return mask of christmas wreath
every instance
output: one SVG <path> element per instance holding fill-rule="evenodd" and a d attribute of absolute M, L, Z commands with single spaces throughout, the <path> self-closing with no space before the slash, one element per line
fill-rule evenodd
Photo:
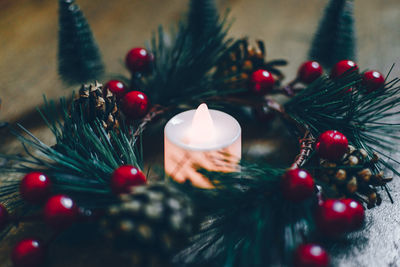
<path fill-rule="evenodd" d="M 267 266 L 271 265 L 328 266 L 330 259 L 323 247 L 333 244 L 350 232 L 358 230 L 364 226 L 365 210 L 378 206 L 382 201 L 380 194 L 384 191 L 391 198 L 384 170 L 400 175 L 395 166 L 398 162 L 390 156 L 400 128 L 397 109 L 400 105 L 398 78 L 389 81 L 377 70 L 360 71 L 355 61 L 355 42 L 352 27 L 352 0 L 330 0 L 310 50 L 310 60 L 301 65 L 295 80 L 283 86 L 284 75 L 278 68 L 288 63 L 284 60 L 267 60 L 264 44 L 261 40 L 253 47 L 247 39 L 228 38 L 229 18 L 219 15 L 212 0 L 191 0 L 187 18 L 183 19 L 169 35 L 160 27 L 146 48 L 133 48 L 127 53 L 125 63 L 132 77 L 114 77 L 104 85 L 94 81 L 102 79 L 105 69 L 87 21 L 73 0 L 59 0 L 59 75 L 67 84 L 83 84 L 71 100 L 62 98 L 59 103 L 45 100 L 44 108 L 39 111 L 57 141 L 52 145 L 46 145 L 21 125 L 11 130 L 21 142 L 26 153 L 0 155 L 6 162 L 0 166 L 0 170 L 8 174 L 1 177 L 0 198 L 0 229 L 5 234 L 13 227 L 24 221 L 43 221 L 58 234 L 77 223 L 89 223 L 124 252 L 129 266 Z M 172 174 L 160 172 L 158 181 L 149 181 L 143 170 L 143 150 L 141 137 L 145 128 L 159 118 L 164 119 L 203 102 L 239 116 L 247 114 L 249 109 L 265 120 L 278 114 L 294 137 L 299 138 L 299 152 L 291 166 L 276 166 L 242 160 L 238 162 L 218 162 L 223 165 L 235 164 L 234 171 L 221 171 L 199 165 L 191 166 L 212 185 L 208 188 L 193 186 L 190 177 L 177 183 Z M 45 260 L 46 248 L 50 242 L 28 237 L 16 244 L 11 257 L 15 266 L 41 266 Z M 279 93 L 289 99 L 282 104 L 273 97 Z"/>

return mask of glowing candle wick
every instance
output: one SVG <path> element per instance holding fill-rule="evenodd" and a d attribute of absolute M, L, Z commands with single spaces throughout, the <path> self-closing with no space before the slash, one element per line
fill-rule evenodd
<path fill-rule="evenodd" d="M 201 144 L 210 143 L 215 141 L 215 129 L 213 121 L 207 106 L 205 103 L 202 103 L 197 109 L 194 115 L 191 126 L 188 133 L 188 140 L 190 144 Z"/>

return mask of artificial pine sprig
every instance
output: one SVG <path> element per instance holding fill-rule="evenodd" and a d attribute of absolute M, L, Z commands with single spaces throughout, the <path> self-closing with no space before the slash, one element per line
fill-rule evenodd
<path fill-rule="evenodd" d="M 14 131 L 24 147 L 27 155 L 0 155 L 4 159 L 10 160 L 10 164 L 0 167 L 1 171 L 26 173 L 33 171 L 42 171 L 51 177 L 54 191 L 66 193 L 84 207 L 102 206 L 107 211 L 102 221 L 111 222 L 109 229 L 122 233 L 122 237 L 138 237 L 148 241 L 162 240 L 161 244 L 168 253 L 177 249 L 165 233 L 167 222 L 173 227 L 193 216 L 191 208 L 184 215 L 181 208 L 190 202 L 204 222 L 199 232 L 193 237 L 192 244 L 175 257 L 176 265 L 211 266 L 262 266 L 278 264 L 290 264 L 293 250 L 308 238 L 314 227 L 315 190 L 313 177 L 308 176 L 308 195 L 299 201 L 294 199 L 287 187 L 283 188 L 283 170 L 269 166 L 242 164 L 239 172 L 227 173 L 198 170 L 212 182 L 215 188 L 206 190 L 186 185 L 174 185 L 182 190 L 172 197 L 170 184 L 144 186 L 136 189 L 136 193 L 119 202 L 111 193 L 110 183 L 111 173 L 122 165 L 141 166 L 141 153 L 136 150 L 137 140 L 147 123 L 162 112 L 188 106 L 202 99 L 214 99 L 219 104 L 225 103 L 257 106 L 269 101 L 268 106 L 280 113 L 301 132 L 306 134 L 301 143 L 301 152 L 292 167 L 304 167 L 304 163 L 312 156 L 312 146 L 317 136 L 325 130 L 336 129 L 344 133 L 352 143 L 371 152 L 378 147 L 379 152 L 386 155 L 395 140 L 399 139 L 395 133 L 399 128 L 399 123 L 386 121 L 393 117 L 400 101 L 398 80 L 388 83 L 385 87 L 367 94 L 360 83 L 361 77 L 355 72 L 349 72 L 340 79 L 321 78 L 299 93 L 283 107 L 263 97 L 253 95 L 246 99 L 241 95 L 233 94 L 247 89 L 243 88 L 230 90 L 233 77 L 216 75 L 218 65 L 235 47 L 227 37 L 226 17 L 220 20 L 213 0 L 192 0 L 187 22 L 180 23 L 169 44 L 162 28 L 153 37 L 150 47 L 155 59 L 151 60 L 152 72 L 147 73 L 134 70 L 132 85 L 137 85 L 150 97 L 153 107 L 141 121 L 136 121 L 138 128 L 118 127 L 118 112 L 110 112 L 119 108 L 112 97 L 106 106 L 101 91 L 90 101 L 74 102 L 69 109 L 65 101 L 61 100 L 61 114 L 57 115 L 53 102 L 46 103 L 42 115 L 57 142 L 53 147 L 45 144 L 20 125 L 21 133 Z M 78 82 L 97 77 L 103 70 L 100 58 L 88 25 L 82 14 L 72 0 L 60 0 L 60 38 L 59 71 L 65 81 Z M 339 6 L 332 11 L 337 23 L 333 27 L 337 34 L 348 30 L 340 27 L 351 21 L 351 13 Z M 8 178 L 0 189 L 0 200 L 4 201 L 17 195 L 19 179 Z M 342 50 L 351 50 L 352 35 L 349 40 L 336 34 L 333 46 L 325 45 L 336 58 Z M 278 77 L 282 77 L 280 72 L 273 67 L 286 63 L 282 61 L 264 62 L 263 57 L 258 67 L 269 69 Z M 178 211 L 169 216 L 163 216 L 169 208 Z M 295 91 L 278 90 L 292 97 Z M 334 5 L 344 5 L 345 0 L 333 1 Z M 158 249 L 153 242 L 145 242 L 149 247 Z M 135 243 L 135 249 L 143 247 L 140 243 Z M 258 43 L 263 56 L 264 47 Z M 156 223 L 145 224 L 154 219 Z M 183 196 L 182 203 L 176 201 Z M 346 223 L 353 223 L 346 217 Z M 85 93 L 81 97 L 91 97 Z M 185 225 L 191 227 L 186 220 Z"/>
<path fill-rule="evenodd" d="M 198 234 L 193 237 L 192 245 L 179 253 L 175 258 L 176 263 L 188 266 L 202 266 L 206 264 L 213 266 L 264 266 L 280 262 L 283 257 L 288 264 L 293 250 L 300 243 L 313 227 L 312 211 L 313 199 L 297 204 L 291 203 L 284 199 L 281 193 L 281 177 L 285 170 L 264 165 L 243 164 L 239 173 L 224 173 L 199 170 L 214 184 L 216 188 L 207 190 L 184 186 L 183 190 L 192 200 L 197 212 L 206 218 Z"/>
<path fill-rule="evenodd" d="M 388 163 L 387 160 L 392 163 L 397 161 L 391 158 L 389 154 L 395 146 L 394 145 L 399 138 L 398 132 L 400 128 L 399 118 L 395 110 L 400 106 L 400 99 L 399 95 L 400 89 L 397 78 L 387 83 L 384 88 L 368 93 L 360 82 L 361 76 L 354 71 L 351 70 L 341 78 L 336 80 L 332 80 L 327 77 L 320 78 L 292 99 L 285 105 L 285 109 L 288 114 L 299 123 L 307 126 L 314 136 L 319 136 L 323 131 L 334 129 L 339 131 L 345 135 L 354 146 L 365 149 L 370 157 L 376 152 L 384 158 L 377 163 L 383 165 L 398 174 L 393 165 Z"/>
<path fill-rule="evenodd" d="M 154 56 L 154 61 L 151 75 L 141 77 L 133 77 L 135 84 L 139 84 L 141 89 L 149 96 L 153 104 L 165 106 L 178 106 L 183 103 L 187 105 L 191 102 L 197 102 L 198 99 L 216 95 L 222 95 L 232 93 L 232 90 L 226 89 L 225 84 L 230 77 L 214 77 L 215 67 L 220 60 L 227 52 L 233 40 L 226 38 L 229 25 L 227 25 L 227 16 L 220 18 L 213 0 L 202 1 L 194 0 L 191 3 L 187 21 L 181 21 L 178 25 L 175 33 L 171 33 L 170 38 L 165 38 L 166 33 L 160 25 L 157 33 L 153 35 L 150 45 L 150 49 Z M 243 91 L 243 88 L 234 91 Z"/>
<path fill-rule="evenodd" d="M 178 32 L 174 38 L 171 46 L 167 45 L 164 40 L 164 30 L 160 27 L 157 35 L 154 35 L 151 44 L 151 50 L 155 58 L 152 75 L 144 79 L 142 87 L 153 103 L 166 106 L 173 105 L 178 105 L 183 102 L 189 103 L 190 101 L 216 94 L 227 94 L 232 92 L 228 90 L 223 90 L 224 79 L 215 79 L 212 75 L 212 71 L 214 67 L 226 50 L 230 41 L 224 41 L 226 33 L 223 29 L 214 35 L 214 37 L 200 47 L 193 49 L 190 44 L 191 40 L 188 30 L 184 24 L 178 25 Z"/>
<path fill-rule="evenodd" d="M 358 73 L 353 72 L 348 75 L 344 75 L 341 79 L 335 80 L 330 79 L 328 76 L 323 76 L 300 92 L 288 102 L 284 106 L 287 113 L 296 121 L 300 124 L 305 125 L 311 132 L 316 137 L 325 130 L 336 128 L 342 129 L 349 126 L 347 119 L 352 113 L 354 108 L 351 104 L 355 97 L 352 91 L 351 87 L 359 83 L 361 79 Z"/>
<path fill-rule="evenodd" d="M 45 106 L 41 114 L 56 140 L 56 144 L 52 147 L 42 142 L 20 124 L 19 131 L 13 130 L 13 132 L 23 145 L 27 155 L 0 155 L 0 157 L 8 160 L 10 164 L 0 167 L 0 171 L 14 173 L 28 173 L 34 171 L 44 172 L 51 177 L 55 190 L 61 192 L 68 192 L 69 194 L 92 193 L 111 196 L 109 184 L 112 172 L 121 165 L 142 166 L 141 153 L 136 148 L 136 138 L 130 138 L 131 128 L 125 127 L 107 132 L 99 120 L 95 120 L 90 123 L 86 122 L 84 118 L 83 107 L 73 105 L 68 109 L 65 99 L 60 99 L 61 114 L 57 113 L 54 103 L 45 101 Z M 19 178 L 15 178 L 14 184 L 18 183 Z"/>

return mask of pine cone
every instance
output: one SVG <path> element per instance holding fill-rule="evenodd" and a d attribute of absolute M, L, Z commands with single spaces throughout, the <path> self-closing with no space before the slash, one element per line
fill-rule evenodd
<path fill-rule="evenodd" d="M 377 190 L 377 186 L 383 186 L 392 180 L 391 178 L 385 178 L 382 172 L 378 173 L 377 174 L 373 167 L 379 157 L 375 153 L 371 159 L 369 159 L 368 154 L 364 149 L 357 149 L 350 145 L 348 151 L 340 163 L 333 163 L 326 160 L 320 159 L 320 166 L 324 167 L 316 173 L 316 178 L 328 186 L 326 192 L 330 197 L 350 197 L 366 204 L 369 209 L 377 205 L 380 205 L 382 200 Z"/>
<path fill-rule="evenodd" d="M 118 244 L 130 250 L 131 259 L 135 266 L 168 266 L 167 262 L 171 261 L 171 256 L 184 246 L 193 232 L 194 225 L 194 217 L 191 203 L 183 194 L 173 187 L 166 184 L 158 183 L 152 185 L 135 187 L 132 193 L 121 197 L 122 202 L 109 208 L 102 224 L 108 237 L 116 240 Z"/>
<path fill-rule="evenodd" d="M 279 66 L 284 66 L 288 63 L 284 60 L 275 60 L 268 62 L 265 61 L 265 46 L 262 40 L 258 40 L 256 48 L 248 44 L 248 39 L 244 38 L 236 41 L 231 47 L 226 54 L 220 61 L 217 66 L 216 75 L 220 77 L 230 77 L 229 83 L 233 85 L 243 86 L 248 80 L 251 74 L 258 69 L 264 69 L 269 71 L 275 76 L 278 83 L 283 80 L 284 76 L 281 71 L 276 68 Z"/>
<path fill-rule="evenodd" d="M 103 86 L 96 81 L 94 84 L 87 84 L 83 85 L 79 91 L 79 96 L 74 100 L 72 104 L 75 110 L 81 109 L 84 116 L 85 122 L 90 123 L 98 119 L 99 119 L 102 124 L 104 128 L 107 132 L 113 129 L 119 129 L 119 124 L 120 114 L 118 106 L 115 97 L 109 90 L 103 91 Z"/>

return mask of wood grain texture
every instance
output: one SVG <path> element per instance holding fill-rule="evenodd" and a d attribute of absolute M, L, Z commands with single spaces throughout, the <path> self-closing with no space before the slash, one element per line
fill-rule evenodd
<path fill-rule="evenodd" d="M 34 108 L 42 103 L 42 94 L 46 94 L 48 98 L 56 99 L 61 96 L 69 96 L 73 88 L 65 87 L 57 77 L 56 57 L 57 53 L 57 0 L 0 0 L 0 97 L 3 101 L 0 113 L 0 120 L 21 121 L 44 141 L 52 143 L 52 139 L 35 114 Z M 291 64 L 283 69 L 289 80 L 295 76 L 298 66 L 305 59 L 311 39 L 316 27 L 326 0 L 282 0 L 278 1 L 266 0 L 219 0 L 220 9 L 231 8 L 231 15 L 235 20 L 230 35 L 237 37 L 249 36 L 251 38 L 265 40 L 268 58 L 287 58 Z M 128 74 L 124 67 L 123 60 L 125 54 L 131 47 L 144 45 L 159 24 L 173 25 L 186 10 L 188 0 L 113 0 L 77 0 L 90 23 L 104 57 L 108 74 Z M 391 76 L 400 76 L 400 57 L 400 0 L 355 0 L 355 10 L 357 29 L 359 58 L 358 62 L 361 69 L 372 68 L 386 73 L 393 63 L 398 63 Z M 400 266 L 400 257 L 398 248 L 400 244 L 400 229 L 399 196 L 400 184 L 397 180 L 392 183 L 393 197 L 397 202 L 392 206 L 386 198 L 381 208 L 367 212 L 369 225 L 366 230 L 354 234 L 353 245 L 346 254 L 339 253 L 337 247 L 331 250 L 336 255 L 334 263 L 339 266 Z M 112 264 L 109 244 L 100 242 L 71 243 L 61 240 L 51 251 L 52 256 L 48 266 L 108 266 Z M 49 234 L 43 227 L 33 227 L 28 225 L 8 236 L 0 245 L 0 266 L 11 266 L 8 257 L 11 247 L 20 238 L 33 232 L 37 235 L 44 237 Z M 5 131 L 0 131 L 0 151 L 8 151 L 16 147 L 16 141 L 7 137 Z M 246 143 L 246 149 L 265 147 L 274 142 L 254 138 L 249 129 L 247 135 L 252 139 Z M 154 133 L 158 146 L 162 147 L 162 137 L 160 133 Z M 159 154 L 149 155 L 155 162 L 163 162 Z"/>

